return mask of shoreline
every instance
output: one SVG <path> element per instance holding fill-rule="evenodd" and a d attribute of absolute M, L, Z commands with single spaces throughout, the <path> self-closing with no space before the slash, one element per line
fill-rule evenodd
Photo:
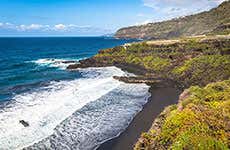
<path fill-rule="evenodd" d="M 228 70 L 229 58 L 228 53 L 229 38 L 225 36 L 224 37 L 210 36 L 211 37 L 197 38 L 189 38 L 191 37 L 180 39 L 179 43 L 167 45 L 164 41 L 158 45 L 159 41 L 156 43 L 144 43 L 135 44 L 129 47 L 116 47 L 109 49 L 99 51 L 99 53 L 93 57 L 82 61 L 78 64 L 74 65 L 70 65 L 67 69 L 71 69 L 91 67 L 96 67 L 115 66 L 123 70 L 138 75 L 135 77 L 124 77 L 114 76 L 113 78 L 126 83 L 146 83 L 151 86 L 149 102 L 144 105 L 143 110 L 136 115 L 124 132 L 114 139 L 109 139 L 102 144 L 96 149 L 101 150 L 127 150 L 132 149 L 140 137 L 141 138 L 136 148 L 142 149 L 155 147 L 160 148 L 167 149 L 171 143 L 175 144 L 172 137 L 170 143 L 161 144 L 169 139 L 165 136 L 163 140 L 154 138 L 156 133 L 147 132 L 145 132 L 155 127 L 154 121 L 164 109 L 167 106 L 180 103 L 179 96 L 183 90 L 193 86 L 205 87 L 209 83 L 227 80 L 229 76 Z M 178 105 L 174 105 L 173 110 L 177 107 L 177 112 L 184 111 Z M 206 107 L 200 103 L 193 107 Z M 148 137 L 140 136 L 144 131 Z M 194 142 L 193 145 L 199 147 L 199 143 Z M 217 120 L 221 119 L 224 123 L 225 119 L 216 117 Z M 216 136 L 212 136 L 212 140 L 216 141 Z M 216 110 L 212 110 L 214 117 Z M 184 115 L 189 118 L 189 113 Z M 161 125 L 155 125 L 160 128 L 161 130 Z M 219 141 L 224 144 L 225 140 Z M 185 147 L 190 146 L 188 142 Z M 204 122 L 207 126 L 211 126 L 205 122 Z M 195 108 L 192 112 L 196 113 Z M 207 114 L 203 113 L 204 118 Z M 171 130 L 164 129 L 168 132 Z M 208 121 L 212 121 L 211 117 Z M 183 122 L 179 124 L 183 126 Z M 226 135 L 227 133 L 227 125 L 226 127 Z M 190 136 L 194 136 L 191 132 Z M 196 119 L 200 122 L 199 118 Z M 219 102 L 217 98 L 215 100 Z M 150 140 L 153 143 L 149 143 Z M 217 93 L 221 91 L 216 91 Z"/>
<path fill-rule="evenodd" d="M 150 88 L 149 91 L 151 95 L 149 98 L 148 102 L 144 105 L 143 109 L 137 114 L 127 128 L 119 136 L 109 140 L 101 144 L 97 149 L 98 150 L 120 150 L 122 149 L 129 150 L 133 149 L 134 146 L 138 140 L 141 134 L 141 133 L 146 132 L 151 128 L 153 122 L 156 118 L 164 109 L 166 107 L 173 104 L 177 104 L 179 96 L 181 92 L 179 89 L 172 86 L 164 87 L 159 87 L 151 86 L 150 84 Z"/>
<path fill-rule="evenodd" d="M 132 150 L 143 132 L 147 132 L 151 127 L 154 121 L 158 116 L 164 109 L 166 107 L 173 104 L 177 104 L 179 99 L 179 95 L 181 94 L 182 90 L 178 84 L 174 81 L 161 78 L 157 76 L 153 78 L 148 78 L 145 74 L 149 71 L 144 68 L 136 65 L 123 63 L 111 64 L 104 63 L 99 63 L 92 57 L 85 60 L 80 61 L 80 63 L 75 65 L 70 65 L 67 69 L 85 68 L 90 67 L 99 67 L 114 66 L 119 68 L 124 71 L 137 75 L 137 78 L 127 77 L 118 77 L 114 76 L 114 79 L 127 83 L 144 83 L 150 86 L 149 93 L 152 95 L 148 98 L 148 102 L 144 105 L 142 110 L 134 117 L 132 121 L 125 130 L 116 137 L 109 139 L 97 147 L 96 146 L 96 150 Z M 154 82 L 148 82 L 152 80 Z"/>

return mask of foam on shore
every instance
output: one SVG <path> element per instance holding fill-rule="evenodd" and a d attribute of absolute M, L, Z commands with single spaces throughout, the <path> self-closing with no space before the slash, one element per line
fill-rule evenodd
<path fill-rule="evenodd" d="M 148 86 L 141 84 L 129 84 L 121 83 L 119 86 L 100 98 L 95 101 L 89 103 L 69 117 L 59 125 L 55 129 L 53 134 L 45 139 L 27 148 L 30 149 L 46 149 L 61 150 L 66 149 L 83 150 L 90 150 L 95 149 L 103 143 L 108 140 L 118 136 L 122 132 L 126 129 L 134 117 L 138 112 L 142 110 L 143 105 L 147 102 L 149 96 L 148 90 Z"/>

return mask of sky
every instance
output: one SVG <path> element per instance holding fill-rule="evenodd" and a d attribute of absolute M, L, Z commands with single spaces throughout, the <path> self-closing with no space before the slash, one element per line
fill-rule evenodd
<path fill-rule="evenodd" d="M 155 22 L 196 13 L 210 9 L 219 5 L 219 4 L 225 0 L 0 0 L 0 36 L 78 36 L 95 36 L 113 33 L 120 28 L 135 25 L 145 24 L 151 22 Z"/>

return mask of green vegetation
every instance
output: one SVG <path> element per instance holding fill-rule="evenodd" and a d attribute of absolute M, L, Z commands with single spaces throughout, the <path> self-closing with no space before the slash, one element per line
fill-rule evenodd
<path fill-rule="evenodd" d="M 230 33 L 230 23 L 225 23 L 227 24 L 223 24 L 219 26 L 211 32 L 208 34 L 213 35 L 229 35 Z"/>
<path fill-rule="evenodd" d="M 130 63 L 143 66 L 147 69 L 150 69 L 156 71 L 156 72 L 164 70 L 168 67 L 170 66 L 170 61 L 169 59 L 165 59 L 160 57 L 148 56 L 142 57 L 136 56 L 132 54 L 130 55 L 128 55 L 125 60 L 128 63 Z"/>
<path fill-rule="evenodd" d="M 230 80 L 220 82 L 212 83 L 203 88 L 196 86 L 192 87 L 186 91 L 187 97 L 183 99 L 182 98 L 176 108 L 171 106 L 171 110 L 167 112 L 164 116 L 164 118 L 161 122 L 159 131 L 155 126 L 147 133 L 143 133 L 139 141 L 136 145 L 135 150 L 146 149 L 164 149 L 181 150 L 185 149 L 204 150 L 224 150 L 229 148 L 230 144 L 229 140 L 230 120 Z"/>
<path fill-rule="evenodd" d="M 155 71 L 160 71 L 164 70 L 168 67 L 171 65 L 169 64 L 171 64 L 169 59 L 165 59 L 158 57 L 151 56 L 147 56 L 143 58 L 143 63 L 146 68 L 149 69 L 153 68 Z"/>
<path fill-rule="evenodd" d="M 174 77 L 179 79 L 177 80 L 184 79 L 184 83 L 187 85 L 200 85 L 198 84 L 204 85 L 210 82 L 226 79 L 226 78 L 230 77 L 230 55 L 224 55 L 226 56 L 218 55 L 206 55 L 198 57 L 185 61 L 185 62 L 182 66 L 178 67 L 177 67 L 172 71 L 176 76 Z"/>
<path fill-rule="evenodd" d="M 118 64 L 128 66 L 130 65 L 139 68 L 138 71 L 145 70 L 143 76 L 157 78 L 161 78 L 173 80 L 183 89 L 190 88 L 183 93 L 177 105 L 173 105 L 166 108 L 156 120 L 149 132 L 143 133 L 140 138 L 135 147 L 136 150 L 150 150 L 155 149 L 163 150 L 167 149 L 178 150 L 188 149 L 195 150 L 227 150 L 230 146 L 230 87 L 230 41 L 229 36 L 202 36 L 198 37 L 190 37 L 172 40 L 152 41 L 142 42 L 129 44 L 101 51 L 93 58 L 99 63 L 113 65 Z"/>
<path fill-rule="evenodd" d="M 141 42 L 143 43 L 137 43 L 131 44 L 131 45 L 127 47 L 127 53 L 143 53 L 144 51 L 150 49 L 148 48 L 152 48 L 145 42 Z"/>
<path fill-rule="evenodd" d="M 98 62 L 107 63 L 112 65 L 121 63 L 132 64 L 145 68 L 148 72 L 154 76 L 162 77 L 166 78 L 171 79 L 179 83 L 181 87 L 188 87 L 192 85 L 199 85 L 203 86 L 211 82 L 227 79 L 230 75 L 230 41 L 228 36 L 224 36 L 219 38 L 212 36 L 210 37 L 196 37 L 184 38 L 176 40 L 156 41 L 150 41 L 144 42 L 134 43 L 124 46 L 120 46 L 113 48 L 99 51 L 101 52 L 95 56 Z"/>

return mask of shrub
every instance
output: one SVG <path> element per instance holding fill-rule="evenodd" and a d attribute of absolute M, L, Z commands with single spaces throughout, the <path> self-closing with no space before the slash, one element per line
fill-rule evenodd
<path fill-rule="evenodd" d="M 141 58 L 138 57 L 132 54 L 130 55 L 128 55 L 125 60 L 127 63 L 141 64 L 142 61 Z"/>
<path fill-rule="evenodd" d="M 162 58 L 155 56 L 157 57 L 151 56 L 147 56 L 143 58 L 143 61 L 144 65 L 147 69 L 151 69 L 157 71 L 162 71 L 168 67 L 171 65 L 169 64 L 171 64 L 169 59 L 166 59 Z"/>
<path fill-rule="evenodd" d="M 205 55 L 207 56 L 202 56 L 191 59 L 185 62 L 182 66 L 178 67 L 177 67 L 172 71 L 176 78 L 180 80 L 184 80 L 184 82 L 188 85 L 204 85 L 210 82 L 213 82 L 221 80 L 228 79 L 230 76 L 230 56 L 228 55 L 223 56 L 221 55 Z"/>

